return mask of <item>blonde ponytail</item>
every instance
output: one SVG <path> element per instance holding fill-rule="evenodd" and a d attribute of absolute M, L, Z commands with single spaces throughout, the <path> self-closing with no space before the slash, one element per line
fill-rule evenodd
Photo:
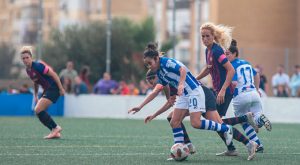
<path fill-rule="evenodd" d="M 200 30 L 205 29 L 207 29 L 211 31 L 214 37 L 215 42 L 225 49 L 228 49 L 230 46 L 232 38 L 232 35 L 233 27 L 229 27 L 224 25 L 215 25 L 212 23 L 204 23 L 200 28 Z"/>

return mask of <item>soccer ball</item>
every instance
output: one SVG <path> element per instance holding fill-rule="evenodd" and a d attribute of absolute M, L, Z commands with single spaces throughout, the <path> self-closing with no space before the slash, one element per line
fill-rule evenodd
<path fill-rule="evenodd" d="M 172 158 L 177 161 L 181 161 L 185 160 L 188 156 L 189 154 L 189 150 L 187 146 L 181 143 L 177 143 L 173 145 L 170 150 Z"/>

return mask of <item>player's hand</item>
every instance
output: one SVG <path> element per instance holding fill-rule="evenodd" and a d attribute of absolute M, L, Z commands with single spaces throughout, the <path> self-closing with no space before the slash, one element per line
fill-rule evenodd
<path fill-rule="evenodd" d="M 182 95 L 184 89 L 184 85 L 183 84 L 179 84 L 178 87 L 177 95 L 180 96 Z"/>
<path fill-rule="evenodd" d="M 63 88 L 59 90 L 59 92 L 61 96 L 65 94 L 65 90 Z"/>
<path fill-rule="evenodd" d="M 146 117 L 144 121 L 146 123 L 147 123 L 153 120 L 154 118 L 154 116 L 150 115 Z"/>
<path fill-rule="evenodd" d="M 224 103 L 225 99 L 225 90 L 223 90 L 221 89 L 217 96 L 217 101 L 216 99 L 217 103 L 218 105 L 219 103 L 219 105 Z"/>
<path fill-rule="evenodd" d="M 128 111 L 128 114 L 132 113 L 133 114 L 134 114 L 140 111 L 142 109 L 139 107 L 135 107 L 131 109 Z"/>
<path fill-rule="evenodd" d="M 176 96 L 170 96 L 169 100 L 168 98 L 168 103 L 173 106 L 175 104 L 176 100 Z"/>

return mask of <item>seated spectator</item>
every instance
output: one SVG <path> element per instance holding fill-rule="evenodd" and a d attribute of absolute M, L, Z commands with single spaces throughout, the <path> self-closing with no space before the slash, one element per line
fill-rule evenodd
<path fill-rule="evenodd" d="M 73 90 L 72 89 L 72 85 L 73 87 L 71 79 L 67 77 L 62 77 L 61 80 L 63 87 L 65 91 L 65 92 L 70 94 Z"/>
<path fill-rule="evenodd" d="M 295 65 L 294 70 L 295 68 L 294 73 L 291 78 L 290 84 L 289 84 L 291 91 L 291 96 L 296 97 L 300 97 L 300 67 L 299 65 Z"/>
<path fill-rule="evenodd" d="M 75 89 L 74 88 L 75 95 L 83 94 L 87 94 L 88 93 L 88 89 L 87 86 L 84 81 L 81 80 L 80 77 L 77 76 L 75 79 L 75 83 L 74 87 Z"/>
<path fill-rule="evenodd" d="M 143 80 L 141 80 L 139 84 L 139 95 L 149 95 L 147 94 L 151 93 L 152 90 L 148 84 Z"/>
<path fill-rule="evenodd" d="M 274 96 L 283 95 L 287 94 L 288 96 L 289 90 L 288 86 L 289 84 L 289 76 L 285 73 L 284 72 L 284 67 L 281 65 L 279 65 L 277 69 L 277 72 L 274 76 L 273 74 L 272 80 L 272 84 Z M 279 92 L 281 93 L 278 93 Z"/>
<path fill-rule="evenodd" d="M 266 94 L 268 91 L 267 77 L 265 76 L 263 72 L 263 68 L 259 65 L 256 65 L 255 70 L 256 68 L 256 70 L 259 74 L 260 75 L 260 79 L 259 88 Z"/>
<path fill-rule="evenodd" d="M 116 94 L 116 89 L 118 89 L 118 84 L 115 80 L 111 80 L 111 75 L 109 73 L 105 72 L 103 75 L 103 78 L 98 81 L 95 85 L 93 91 L 93 93 L 98 94 Z"/>
<path fill-rule="evenodd" d="M 278 85 L 277 88 L 277 95 L 275 96 L 280 97 L 288 97 L 288 94 L 286 89 L 285 91 L 286 86 L 284 85 Z"/>
<path fill-rule="evenodd" d="M 0 94 L 6 95 L 7 93 L 8 95 L 8 92 L 6 88 L 2 87 L 0 87 Z"/>
<path fill-rule="evenodd" d="M 23 84 L 19 91 L 19 93 L 24 94 L 32 94 L 29 89 L 29 88 L 28 84 Z"/>
<path fill-rule="evenodd" d="M 120 81 L 119 84 L 118 92 L 117 93 L 121 95 L 129 95 L 130 93 L 129 87 L 128 86 L 125 81 Z"/>
<path fill-rule="evenodd" d="M 73 88 L 75 83 L 75 79 L 78 75 L 77 71 L 74 69 L 74 65 L 72 61 L 68 61 L 66 65 L 66 68 L 62 70 L 59 74 L 59 76 L 61 79 L 64 78 L 69 78 L 67 79 L 71 80 L 71 91 L 67 93 L 73 93 Z"/>
<path fill-rule="evenodd" d="M 129 95 L 139 95 L 139 90 L 135 85 L 134 83 L 129 83 L 128 87 L 129 89 Z"/>
<path fill-rule="evenodd" d="M 88 91 L 91 91 L 91 86 L 89 78 L 90 72 L 90 70 L 88 66 L 83 66 L 81 70 L 80 69 L 80 73 L 79 76 L 82 81 L 87 85 L 88 89 Z"/>

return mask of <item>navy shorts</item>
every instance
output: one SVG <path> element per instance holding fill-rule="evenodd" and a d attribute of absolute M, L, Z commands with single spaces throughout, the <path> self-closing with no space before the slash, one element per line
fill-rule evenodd
<path fill-rule="evenodd" d="M 205 96 L 205 100 L 206 112 L 209 111 L 216 111 L 216 99 L 214 94 L 210 89 L 205 86 L 202 86 L 202 88 L 204 92 Z M 202 116 L 206 118 L 206 113 L 203 113 Z"/>
<path fill-rule="evenodd" d="M 57 101 L 60 95 L 58 87 L 51 87 L 49 88 L 43 92 L 42 98 L 45 98 L 50 100 L 54 103 Z"/>
<path fill-rule="evenodd" d="M 215 96 L 212 91 L 208 88 L 204 86 L 202 86 L 203 92 L 204 90 L 205 98 L 206 111 L 213 111 L 217 109 L 216 106 L 216 100 Z"/>
<path fill-rule="evenodd" d="M 220 116 L 222 117 L 226 115 L 227 111 L 233 97 L 233 94 L 226 93 L 225 95 L 224 102 L 223 104 L 217 104 L 217 110 Z"/>

